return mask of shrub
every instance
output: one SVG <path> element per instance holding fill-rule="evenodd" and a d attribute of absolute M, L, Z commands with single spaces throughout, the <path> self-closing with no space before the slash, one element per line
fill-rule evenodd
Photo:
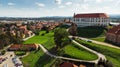
<path fill-rule="evenodd" d="M 4 50 L 0 52 L 2 53 L 0 54 L 4 55 L 6 51 Z"/>
<path fill-rule="evenodd" d="M 15 55 L 20 56 L 25 55 L 27 53 L 24 51 L 15 51 Z"/>

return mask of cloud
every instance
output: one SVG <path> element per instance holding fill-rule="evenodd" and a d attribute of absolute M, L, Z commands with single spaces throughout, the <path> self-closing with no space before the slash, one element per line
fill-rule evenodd
<path fill-rule="evenodd" d="M 106 0 L 82 0 L 85 2 L 93 2 L 100 3 Z M 111 1 L 113 0 L 109 0 Z"/>
<path fill-rule="evenodd" d="M 66 6 L 61 5 L 59 6 L 57 7 L 59 8 L 64 8 Z"/>
<path fill-rule="evenodd" d="M 88 9 L 89 5 L 90 4 L 82 4 L 81 7 L 83 9 Z"/>
<path fill-rule="evenodd" d="M 105 0 L 96 0 L 97 3 L 99 3 Z"/>
<path fill-rule="evenodd" d="M 59 5 L 61 4 L 62 0 L 55 0 L 55 3 Z"/>
<path fill-rule="evenodd" d="M 117 8 L 119 6 L 120 2 L 120 0 L 118 0 L 115 5 Z"/>
<path fill-rule="evenodd" d="M 41 3 L 36 3 L 37 6 L 41 7 L 45 7 L 45 4 Z"/>
<path fill-rule="evenodd" d="M 15 4 L 16 3 L 9 2 L 8 5 L 10 6 L 14 6 Z"/>
<path fill-rule="evenodd" d="M 66 5 L 72 5 L 72 2 L 67 2 Z"/>
<path fill-rule="evenodd" d="M 74 5 L 77 7 L 80 7 L 80 4 L 78 3 Z"/>

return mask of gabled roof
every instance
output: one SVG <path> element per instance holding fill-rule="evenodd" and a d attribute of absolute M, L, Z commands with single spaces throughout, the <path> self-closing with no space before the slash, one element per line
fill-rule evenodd
<path fill-rule="evenodd" d="M 78 67 L 78 66 L 72 63 L 68 62 L 64 62 L 64 63 L 59 66 L 62 67 Z"/>
<path fill-rule="evenodd" d="M 109 16 L 105 13 L 89 13 L 87 14 L 76 14 L 75 13 L 74 18 L 109 18 Z"/>

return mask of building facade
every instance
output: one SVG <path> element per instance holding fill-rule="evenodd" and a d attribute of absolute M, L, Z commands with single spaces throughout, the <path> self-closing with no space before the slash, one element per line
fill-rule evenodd
<path fill-rule="evenodd" d="M 114 28 L 109 29 L 107 33 L 106 34 L 106 40 L 107 40 L 114 43 L 119 44 L 120 44 L 120 25 L 116 26 L 112 27 Z"/>
<path fill-rule="evenodd" d="M 105 26 L 109 25 L 110 21 L 109 16 L 107 14 L 103 13 L 91 13 L 89 14 L 74 14 L 72 21 L 77 24 L 78 27 L 93 26 Z"/>

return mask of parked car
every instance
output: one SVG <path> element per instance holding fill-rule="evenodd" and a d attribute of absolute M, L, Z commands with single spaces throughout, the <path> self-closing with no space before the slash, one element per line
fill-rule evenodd
<path fill-rule="evenodd" d="M 0 58 L 0 65 L 3 61 L 2 62 L 3 58 Z"/>
<path fill-rule="evenodd" d="M 17 67 L 21 67 L 24 66 L 20 63 L 16 63 L 15 66 Z"/>
<path fill-rule="evenodd" d="M 90 40 L 86 40 L 86 42 L 93 42 Z"/>
<path fill-rule="evenodd" d="M 8 67 L 8 65 L 6 64 L 4 65 L 2 66 L 4 67 Z"/>
<path fill-rule="evenodd" d="M 5 61 L 7 59 L 3 58 L 2 61 Z"/>

